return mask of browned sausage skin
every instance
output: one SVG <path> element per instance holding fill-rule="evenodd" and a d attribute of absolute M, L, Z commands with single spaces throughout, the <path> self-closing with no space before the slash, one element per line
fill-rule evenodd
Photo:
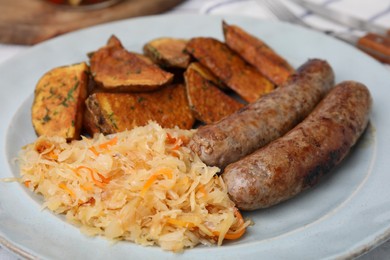
<path fill-rule="evenodd" d="M 246 155 L 265 145 L 284 134 L 292 128 L 307 116 L 332 87 L 334 83 L 334 74 L 332 69 L 329 64 L 325 61 L 317 59 L 312 59 L 303 64 L 297 71 L 297 73 L 291 76 L 285 85 L 264 96 L 233 114 L 215 123 L 200 127 L 195 134 L 190 142 L 189 146 L 206 164 L 223 168 L 230 163 L 234 162 Z"/>
<path fill-rule="evenodd" d="M 320 177 L 327 173 L 343 159 L 362 134 L 368 123 L 372 100 L 368 89 L 362 84 L 351 81 L 346 81 L 338 85 L 328 94 L 308 117 L 285 135 L 262 148 L 238 161 L 227 166 L 222 176 L 227 185 L 229 194 L 238 207 L 243 210 L 251 210 L 268 207 L 290 198 L 307 188 L 316 184 Z"/>

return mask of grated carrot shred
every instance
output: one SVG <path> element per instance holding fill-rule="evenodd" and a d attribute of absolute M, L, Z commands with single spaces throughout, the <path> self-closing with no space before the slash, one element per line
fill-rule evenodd
<path fill-rule="evenodd" d="M 76 196 L 74 192 L 70 189 L 68 188 L 66 184 L 62 183 L 61 182 L 58 186 L 64 190 L 74 199 L 76 198 Z"/>
<path fill-rule="evenodd" d="M 109 147 L 107 146 L 112 146 L 116 144 L 117 144 L 118 138 L 116 135 L 115 137 L 106 142 L 99 145 L 99 148 L 102 149 L 106 149 Z"/>
<path fill-rule="evenodd" d="M 101 188 L 104 188 L 105 187 L 105 183 L 101 182 L 95 178 L 93 171 L 89 173 L 91 174 L 90 175 L 95 185 Z"/>
<path fill-rule="evenodd" d="M 169 218 L 167 219 L 167 223 L 177 226 L 188 228 L 192 228 L 197 226 L 194 223 L 181 220 L 177 219 Z"/>
<path fill-rule="evenodd" d="M 91 191 L 94 189 L 92 187 L 88 185 L 89 186 L 80 184 L 80 188 L 84 190 L 85 191 Z"/>
<path fill-rule="evenodd" d="M 140 193 L 140 194 L 143 198 L 146 192 L 158 178 L 159 176 L 164 175 L 169 179 L 172 179 L 173 177 L 173 173 L 171 169 L 160 169 L 160 170 L 150 176 L 150 177 L 145 183 Z"/>
<path fill-rule="evenodd" d="M 118 140 L 118 138 L 116 135 L 115 137 L 106 142 L 103 143 L 97 146 L 99 147 L 97 148 L 105 150 L 109 148 L 109 146 L 113 146 L 113 145 L 117 144 Z M 96 148 L 95 146 L 92 146 L 88 148 L 88 149 L 97 156 L 101 155 L 100 154 L 100 153 Z"/>
<path fill-rule="evenodd" d="M 101 181 L 100 182 L 107 184 L 109 183 L 111 179 L 106 177 L 99 173 L 96 173 L 99 177 Z"/>
<path fill-rule="evenodd" d="M 97 156 L 100 154 L 96 149 L 94 146 L 90 146 L 92 147 L 89 147 L 90 152 L 91 151 Z"/>
<path fill-rule="evenodd" d="M 230 240 L 234 240 L 238 239 L 243 236 L 246 231 L 245 225 L 244 227 L 245 222 L 239 210 L 235 207 L 234 208 L 234 215 L 236 216 L 237 220 L 237 221 L 236 225 L 240 227 L 235 231 L 233 232 L 229 232 L 229 231 L 225 234 L 224 239 Z M 216 231 L 212 231 L 213 235 L 215 236 L 219 236 L 220 234 L 220 232 Z"/>
<path fill-rule="evenodd" d="M 205 197 L 207 194 L 207 190 L 206 192 L 205 188 L 203 184 L 199 184 L 198 187 L 198 191 L 204 194 Z"/>
<path fill-rule="evenodd" d="M 101 188 L 104 188 L 106 183 L 107 185 L 110 181 L 110 178 L 107 178 L 105 177 L 101 174 L 96 172 L 97 175 L 99 176 L 100 180 L 96 179 L 94 175 L 94 170 L 86 166 L 80 166 L 76 168 L 76 173 L 79 173 L 80 170 L 83 169 L 87 170 L 91 177 L 95 185 Z"/>
<path fill-rule="evenodd" d="M 168 132 L 166 135 L 166 143 L 170 144 L 174 144 L 176 142 L 176 138 L 172 137 Z"/>
<path fill-rule="evenodd" d="M 170 149 L 175 150 L 177 150 L 184 144 L 188 141 L 186 137 L 182 136 L 178 137 L 179 138 L 173 137 L 168 133 L 167 134 L 166 143 L 169 144 L 174 144 L 174 146 Z"/>
<path fill-rule="evenodd" d="M 58 156 L 53 150 L 48 153 L 46 155 L 49 159 L 56 160 L 58 159 Z"/>
<path fill-rule="evenodd" d="M 225 237 L 224 238 L 228 240 L 235 240 L 240 238 L 246 231 L 246 230 L 247 229 L 243 228 L 237 232 L 235 232 L 229 233 L 231 232 L 226 233 Z"/>
<path fill-rule="evenodd" d="M 29 180 L 25 181 L 24 182 L 25 187 L 29 188 L 31 183 L 31 181 Z"/>

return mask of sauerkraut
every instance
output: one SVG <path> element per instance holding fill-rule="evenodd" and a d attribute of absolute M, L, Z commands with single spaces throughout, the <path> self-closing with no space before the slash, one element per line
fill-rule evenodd
<path fill-rule="evenodd" d="M 158 245 L 164 249 L 177 252 L 201 244 L 216 244 L 221 245 L 224 239 L 236 239 L 242 236 L 251 221 L 245 221 L 228 196 L 226 187 L 221 177 L 217 175 L 219 168 L 206 166 L 190 149 L 185 146 L 196 130 L 164 129 L 151 121 L 148 125 L 109 136 L 97 135 L 93 138 L 86 138 L 68 143 L 63 138 L 41 136 L 35 142 L 24 147 L 19 156 L 21 179 L 25 186 L 35 193 L 43 195 L 44 207 L 58 214 L 65 214 L 68 221 L 80 227 L 83 233 L 90 235 L 101 235 L 113 240 L 128 240 L 145 246 Z"/>

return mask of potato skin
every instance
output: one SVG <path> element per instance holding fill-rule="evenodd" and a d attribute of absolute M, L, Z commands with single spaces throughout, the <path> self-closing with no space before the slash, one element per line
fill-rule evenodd
<path fill-rule="evenodd" d="M 204 123 L 209 124 L 218 121 L 223 118 L 242 108 L 245 104 L 240 103 L 228 95 L 226 94 L 201 74 L 200 74 L 196 63 L 192 63 L 187 69 L 184 75 L 188 99 L 190 107 L 194 113 L 195 118 Z"/>
<path fill-rule="evenodd" d="M 248 33 L 238 26 L 233 25 L 229 25 L 223 21 L 223 30 L 226 44 L 233 50 L 237 52 L 244 60 L 255 67 L 260 72 L 276 85 L 280 86 L 285 83 L 290 75 L 294 72 L 294 68 L 282 57 L 264 42 L 258 38 Z"/>
<path fill-rule="evenodd" d="M 177 68 L 186 69 L 190 63 L 191 58 L 188 54 L 184 52 L 185 47 L 188 41 L 184 39 L 173 38 L 167 37 L 161 37 L 148 42 L 144 45 L 143 50 L 144 54 L 155 62 L 155 63 L 164 68 Z"/>
<path fill-rule="evenodd" d="M 191 129 L 195 120 L 190 109 L 188 104 L 184 85 L 180 84 L 167 86 L 158 91 L 139 93 L 105 93 L 101 92 L 95 93 L 89 96 L 86 102 L 87 108 L 93 116 L 94 125 L 104 134 L 110 134 L 131 129 L 137 126 L 141 126 L 145 125 L 151 120 L 155 121 L 163 127 L 170 128 L 177 126 L 183 129 Z"/>
<path fill-rule="evenodd" d="M 150 62 L 148 58 L 140 54 L 127 51 L 116 37 L 112 36 L 109 40 L 106 46 L 102 47 L 91 55 L 90 60 L 91 72 L 97 84 L 105 91 L 110 91 L 114 92 L 123 91 L 123 92 L 150 91 L 155 90 L 170 83 L 173 79 L 173 74 L 170 73 L 163 70 L 156 65 Z"/>
<path fill-rule="evenodd" d="M 82 63 L 54 68 L 43 75 L 36 85 L 31 113 L 33 126 L 38 136 L 42 135 L 53 136 L 60 136 L 70 140 L 79 138 L 80 133 L 82 126 L 82 117 L 85 107 L 84 103 L 87 96 L 88 80 L 89 69 L 86 63 Z"/>
<path fill-rule="evenodd" d="M 263 95 L 270 92 L 274 89 L 274 85 L 254 68 L 248 64 L 225 44 L 216 39 L 208 37 L 197 37 L 190 40 L 186 47 L 186 51 L 196 58 L 201 64 L 208 68 L 211 72 L 245 100 L 249 102 L 253 102 Z"/>
<path fill-rule="evenodd" d="M 90 110 L 86 108 L 84 111 L 83 118 L 83 134 L 87 134 L 91 136 L 91 137 L 98 133 L 101 133 L 101 131 L 99 127 L 96 123 L 95 120 L 95 116 Z"/>
<path fill-rule="evenodd" d="M 216 86 L 223 90 L 227 90 L 229 88 L 218 78 L 208 69 L 204 66 L 198 62 L 194 61 L 196 62 L 191 62 L 190 66 L 192 71 L 193 70 L 195 71 L 205 79 L 209 81 Z"/>

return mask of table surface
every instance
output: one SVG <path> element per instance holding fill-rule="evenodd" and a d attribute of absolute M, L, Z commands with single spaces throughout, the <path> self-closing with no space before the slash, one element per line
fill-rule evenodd
<path fill-rule="evenodd" d="M 182 13 L 194 14 L 198 13 L 209 14 L 236 14 L 269 19 L 275 19 L 254 0 L 187 0 L 172 10 L 168 11 L 167 14 L 176 13 Z M 379 24 L 386 25 L 390 24 L 390 2 L 381 0 L 311 0 L 317 2 L 332 8 L 337 9 Z M 283 0 L 293 11 L 306 21 L 314 25 L 335 30 L 351 30 L 348 28 L 342 27 L 324 20 L 306 11 L 301 9 L 287 0 Z M 361 260 L 376 259 L 381 260 L 390 258 L 390 241 L 388 241 L 362 256 L 357 259 Z M 29 48 L 29 46 L 0 44 L 0 64 L 6 61 L 21 52 Z M 22 259 L 22 257 L 16 255 L 0 244 L 0 260 L 11 260 Z M 390 74 L 390 66 L 384 65 L 388 68 Z M 353 32 L 357 34 L 362 32 Z"/>

